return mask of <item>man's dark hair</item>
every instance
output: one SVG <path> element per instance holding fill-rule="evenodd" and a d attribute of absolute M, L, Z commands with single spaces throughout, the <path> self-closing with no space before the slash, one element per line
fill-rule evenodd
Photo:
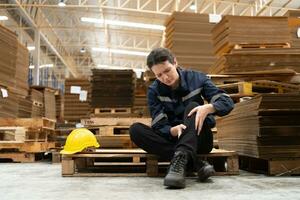
<path fill-rule="evenodd" d="M 160 48 L 153 49 L 147 57 L 147 65 L 149 69 L 151 69 L 153 65 L 159 64 L 165 62 L 165 61 L 169 61 L 172 64 L 174 64 L 174 59 L 175 57 L 170 50 L 166 48 Z"/>

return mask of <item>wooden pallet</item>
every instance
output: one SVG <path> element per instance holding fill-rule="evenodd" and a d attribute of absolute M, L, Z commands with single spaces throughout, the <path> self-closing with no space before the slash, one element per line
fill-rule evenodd
<path fill-rule="evenodd" d="M 241 169 L 249 171 L 258 173 L 262 173 L 270 175 L 280 176 L 293 175 L 300 175 L 300 158 L 282 158 L 264 159 L 256 158 L 245 156 L 239 156 L 240 166 Z"/>
<path fill-rule="evenodd" d="M 131 108 L 95 108 L 94 110 L 94 114 L 98 115 L 105 114 L 130 114 L 131 112 Z"/>
<path fill-rule="evenodd" d="M 0 151 L 4 151 L 7 152 L 11 151 L 15 152 L 15 151 L 19 152 L 36 153 L 41 152 L 45 152 L 49 150 L 50 148 L 54 148 L 56 144 L 54 143 L 56 142 L 29 142 L 11 141 L 1 141 L 0 144 Z"/>
<path fill-rule="evenodd" d="M 86 127 L 101 126 L 109 126 L 107 125 L 114 126 L 129 126 L 133 124 L 134 123 L 139 122 L 150 126 L 151 124 L 151 119 L 150 117 L 146 118 L 136 117 L 123 117 L 119 118 L 115 117 L 94 117 L 96 118 L 82 119 L 80 123 Z"/>
<path fill-rule="evenodd" d="M 51 119 L 45 118 L 0 118 L 0 127 L 5 127 L 9 126 L 11 127 L 15 126 L 29 128 L 41 128 L 54 130 L 56 121 Z"/>
<path fill-rule="evenodd" d="M 159 171 L 160 171 L 160 167 L 165 167 L 164 174 L 169 163 L 167 162 L 158 162 L 158 158 L 156 156 L 148 154 L 144 151 L 140 149 L 98 149 L 94 152 L 84 152 L 71 155 L 62 155 L 62 176 L 149 176 L 154 177 L 162 175 Z M 232 175 L 239 174 L 238 168 L 238 157 L 236 153 L 232 151 L 219 150 L 215 149 L 210 154 L 200 155 L 199 154 L 199 158 L 214 163 L 223 164 L 221 171 L 217 171 L 215 175 Z M 130 161 L 124 162 L 112 162 L 112 160 L 117 161 L 125 158 L 130 159 Z M 127 166 L 126 170 L 130 170 L 131 174 L 126 171 L 123 173 L 118 173 L 122 170 L 121 167 L 124 167 Z M 103 159 L 110 159 L 109 162 L 105 162 L 105 160 L 100 162 L 95 162 L 98 158 Z M 93 170 L 98 167 L 97 174 Z M 144 171 L 140 172 L 141 166 Z"/>

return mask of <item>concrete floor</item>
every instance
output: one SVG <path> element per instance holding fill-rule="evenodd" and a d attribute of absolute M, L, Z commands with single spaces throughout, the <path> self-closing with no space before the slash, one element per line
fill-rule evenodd
<path fill-rule="evenodd" d="M 80 199 L 103 200 L 105 199 L 114 200 L 130 199 L 135 200 L 160 199 L 165 200 L 178 200 L 182 199 L 186 200 L 190 199 L 203 200 L 215 199 L 224 200 L 228 199 L 233 200 L 249 199 L 256 200 L 260 199 L 267 200 L 283 199 L 286 200 L 300 200 L 300 177 L 271 177 L 243 172 L 238 176 L 225 176 L 213 177 L 209 183 L 199 183 L 192 179 L 187 179 L 187 188 L 180 190 L 172 190 L 163 188 L 163 178 L 133 177 L 124 178 L 122 177 L 99 177 L 83 178 L 71 177 L 69 178 L 61 177 L 61 168 L 60 164 L 39 163 L 26 164 L 12 163 L 0 163 L 0 200 L 17 199 L 19 200 L 24 199 L 32 200 L 41 199 L 45 200 L 49 199 L 53 200 L 57 199 L 72 200 Z"/>

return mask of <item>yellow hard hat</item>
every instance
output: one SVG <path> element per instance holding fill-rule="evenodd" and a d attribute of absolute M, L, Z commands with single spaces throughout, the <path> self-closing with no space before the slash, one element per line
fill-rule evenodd
<path fill-rule="evenodd" d="M 100 146 L 95 136 L 92 132 L 85 128 L 80 128 L 73 130 L 68 136 L 63 150 L 59 152 L 62 154 L 73 154 L 81 151 L 88 147 L 100 147 Z"/>

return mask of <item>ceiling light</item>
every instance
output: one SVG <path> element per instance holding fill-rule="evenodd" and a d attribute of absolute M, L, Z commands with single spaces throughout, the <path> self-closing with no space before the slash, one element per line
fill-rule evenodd
<path fill-rule="evenodd" d="M 133 68 L 121 66 L 105 65 L 98 64 L 96 68 L 101 69 L 107 69 L 122 70 L 132 70 L 138 72 L 145 72 L 146 70 L 147 69 L 137 68 Z"/>
<path fill-rule="evenodd" d="M 30 51 L 31 51 L 35 50 L 35 46 L 29 46 L 26 48 Z"/>
<path fill-rule="evenodd" d="M 80 50 L 80 53 L 85 53 L 86 51 L 86 50 L 83 46 Z"/>
<path fill-rule="evenodd" d="M 39 68 L 46 68 L 46 67 L 50 68 L 54 66 L 53 64 L 42 64 L 44 65 L 40 65 Z"/>
<path fill-rule="evenodd" d="M 193 3 L 192 3 L 189 8 L 192 10 L 196 10 L 196 5 Z"/>
<path fill-rule="evenodd" d="M 110 20 L 105 20 L 97 18 L 93 18 L 81 17 L 81 21 L 83 22 L 87 22 L 101 24 L 107 24 L 111 25 L 124 26 L 138 28 L 150 29 L 159 30 L 165 30 L 165 26 L 160 25 L 146 24 L 142 23 L 128 22 L 124 21 Z"/>
<path fill-rule="evenodd" d="M 149 53 L 148 52 L 134 51 L 125 50 L 117 49 L 100 48 L 93 47 L 92 50 L 98 52 L 114 53 L 119 54 L 133 55 L 140 56 L 147 56 Z"/>
<path fill-rule="evenodd" d="M 34 65 L 30 65 L 29 68 L 30 69 L 34 69 Z"/>
<path fill-rule="evenodd" d="M 58 4 L 58 6 L 63 7 L 67 5 L 65 3 L 64 0 L 60 0 Z"/>
<path fill-rule="evenodd" d="M 9 19 L 8 18 L 7 16 L 0 16 L 0 21 L 4 21 Z"/>

